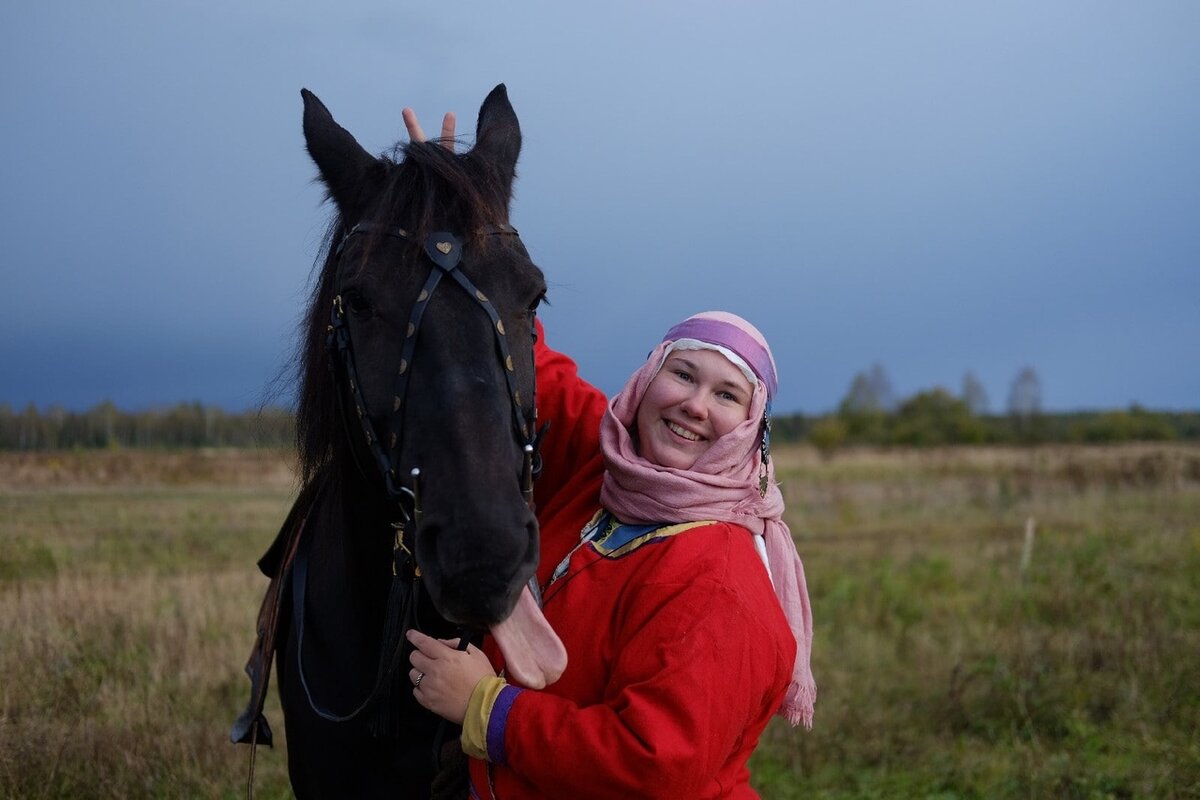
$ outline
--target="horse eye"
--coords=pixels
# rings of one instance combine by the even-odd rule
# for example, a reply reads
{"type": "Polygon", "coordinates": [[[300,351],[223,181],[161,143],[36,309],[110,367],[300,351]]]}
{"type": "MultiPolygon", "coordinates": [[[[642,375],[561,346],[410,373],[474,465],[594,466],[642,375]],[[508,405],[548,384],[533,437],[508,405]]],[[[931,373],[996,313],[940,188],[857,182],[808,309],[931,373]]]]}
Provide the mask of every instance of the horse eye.
{"type": "Polygon", "coordinates": [[[344,301],[349,311],[357,316],[365,316],[370,315],[372,311],[372,307],[370,303],[363,295],[356,291],[344,292],[344,301]]]}

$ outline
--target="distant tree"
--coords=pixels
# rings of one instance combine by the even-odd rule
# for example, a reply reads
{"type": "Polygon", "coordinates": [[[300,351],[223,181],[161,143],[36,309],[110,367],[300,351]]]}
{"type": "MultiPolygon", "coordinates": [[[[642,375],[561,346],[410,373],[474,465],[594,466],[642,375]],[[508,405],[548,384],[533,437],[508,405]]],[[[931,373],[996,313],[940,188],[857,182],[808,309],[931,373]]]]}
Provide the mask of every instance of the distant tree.
{"type": "Polygon", "coordinates": [[[1034,369],[1028,366],[1021,369],[1014,380],[1010,390],[1008,402],[1008,410],[1011,415],[1022,418],[1029,418],[1041,412],[1041,388],[1040,381],[1034,369]]]}
{"type": "Polygon", "coordinates": [[[808,441],[817,448],[823,457],[830,458],[845,441],[849,432],[846,423],[836,415],[827,415],[812,425],[808,432],[808,441]]]}
{"type": "Polygon", "coordinates": [[[839,405],[838,415],[844,425],[847,437],[853,441],[863,442],[867,441],[878,442],[886,439],[886,416],[895,406],[895,397],[889,377],[883,367],[877,363],[866,372],[856,374],[846,394],[839,405]]]}
{"type": "Polygon", "coordinates": [[[877,401],[870,389],[868,378],[865,374],[860,372],[855,375],[849,388],[839,405],[839,411],[844,414],[849,413],[859,413],[880,410],[877,401]]]}
{"type": "Polygon", "coordinates": [[[1026,366],[1019,371],[1011,386],[1008,401],[1008,411],[1013,423],[1015,432],[1019,438],[1031,441],[1037,439],[1038,423],[1041,412],[1041,383],[1033,367],[1026,366]]]}
{"type": "Polygon", "coordinates": [[[18,431],[18,448],[22,450],[30,450],[37,449],[42,443],[39,436],[40,419],[35,403],[29,402],[21,414],[18,431]]]}
{"type": "Polygon", "coordinates": [[[868,372],[868,379],[871,390],[876,398],[881,410],[889,413],[895,410],[897,406],[897,399],[890,379],[882,365],[875,363],[868,372]]]}
{"type": "Polygon", "coordinates": [[[807,435],[811,422],[801,413],[794,413],[785,415],[774,415],[771,422],[771,435],[772,445],[776,442],[791,442],[802,441],[807,435]]]}
{"type": "Polygon", "coordinates": [[[972,414],[965,401],[956,397],[945,389],[940,387],[920,392],[904,402],[896,412],[892,437],[896,443],[916,446],[983,442],[986,437],[986,430],[982,423],[972,414]]]}
{"type": "Polygon", "coordinates": [[[987,414],[988,410],[988,398],[983,385],[972,371],[967,371],[963,377],[961,398],[973,415],[980,416],[987,414]]]}
{"type": "Polygon", "coordinates": [[[840,405],[840,410],[851,413],[868,412],[891,412],[896,406],[895,394],[890,379],[882,365],[876,363],[866,372],[857,373],[840,405]]]}
{"type": "MultiPolygon", "coordinates": [[[[1200,440],[1200,412],[1175,412],[1160,414],[1171,428],[1175,438],[1191,440],[1200,440]]],[[[1200,472],[1197,472],[1198,477],[1200,477],[1200,472]]]]}
{"type": "Polygon", "coordinates": [[[17,442],[17,431],[16,418],[9,402],[0,403],[0,448],[7,449],[15,449],[17,442]]]}
{"type": "Polygon", "coordinates": [[[116,425],[120,412],[111,400],[106,399],[87,412],[94,428],[93,434],[102,446],[115,449],[119,444],[116,433],[116,425]]]}
{"type": "Polygon", "coordinates": [[[1176,439],[1178,434],[1164,415],[1147,410],[1135,403],[1130,406],[1129,413],[1133,421],[1133,434],[1136,439],[1142,441],[1166,441],[1176,439]]]}
{"type": "Polygon", "coordinates": [[[1066,434],[1068,440],[1077,442],[1100,443],[1131,441],[1167,441],[1177,438],[1178,434],[1165,415],[1149,411],[1135,404],[1127,412],[1122,410],[1087,414],[1075,420],[1068,426],[1066,434]]]}

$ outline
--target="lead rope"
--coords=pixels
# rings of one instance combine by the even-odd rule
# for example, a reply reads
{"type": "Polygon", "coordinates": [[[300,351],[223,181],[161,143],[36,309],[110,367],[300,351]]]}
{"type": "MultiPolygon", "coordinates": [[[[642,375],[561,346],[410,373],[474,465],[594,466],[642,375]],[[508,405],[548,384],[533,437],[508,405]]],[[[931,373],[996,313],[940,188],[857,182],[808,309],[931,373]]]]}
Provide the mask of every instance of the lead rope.
{"type": "MultiPolygon", "coordinates": [[[[533,492],[535,448],[531,443],[523,447],[522,494],[531,511],[534,507],[533,492]]],[[[434,775],[440,774],[442,768],[441,757],[449,720],[442,718],[435,732],[432,755],[434,775]]],[[[540,608],[542,604],[542,596],[535,572],[528,585],[540,608]]],[[[456,649],[465,653],[472,644],[466,630],[460,628],[459,642],[456,649]]],[[[470,779],[468,772],[468,784],[470,779]]]]}
{"type": "Polygon", "coordinates": [[[253,795],[255,771],[258,729],[259,725],[257,720],[252,724],[249,759],[247,789],[247,800],[253,800],[253,795]]]}
{"type": "MultiPolygon", "coordinates": [[[[432,747],[432,766],[435,777],[442,771],[442,750],[444,745],[449,722],[443,716],[440,720],[435,732],[432,747]]],[[[470,640],[465,630],[460,629],[459,643],[455,649],[461,652],[465,652],[471,644],[470,640]]]]}

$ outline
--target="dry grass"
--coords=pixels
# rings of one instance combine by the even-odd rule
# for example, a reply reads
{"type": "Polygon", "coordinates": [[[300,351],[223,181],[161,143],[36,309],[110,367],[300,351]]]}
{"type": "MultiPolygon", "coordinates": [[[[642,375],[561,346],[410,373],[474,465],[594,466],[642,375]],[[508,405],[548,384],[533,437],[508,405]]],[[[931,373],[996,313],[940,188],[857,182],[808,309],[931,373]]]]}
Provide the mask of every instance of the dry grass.
{"type": "MultiPolygon", "coordinates": [[[[181,453],[82,452],[0,457],[0,691],[0,798],[236,797],[243,793],[247,752],[228,743],[229,726],[245,700],[247,683],[240,669],[251,645],[254,617],[266,583],[253,564],[276,530],[292,498],[292,482],[283,453],[240,451],[181,453]]],[[[260,758],[259,797],[287,796],[285,763],[282,756],[260,758]]]]}
{"type": "Polygon", "coordinates": [[[288,489],[294,486],[294,458],[289,451],[256,449],[210,449],[177,450],[88,450],[49,452],[0,452],[0,491],[43,490],[53,488],[65,489],[164,486],[250,486],[256,488],[288,489]]]}
{"type": "MultiPolygon", "coordinates": [[[[848,452],[828,461],[801,447],[776,454],[793,529],[806,562],[816,619],[817,728],[807,734],[772,725],[754,760],[755,783],[766,798],[833,797],[1200,797],[1200,684],[1193,662],[1200,645],[1200,450],[1184,446],[848,452]],[[1030,569],[1019,570],[1026,518],[1038,521],[1030,569]]],[[[285,514],[294,490],[285,455],[232,451],[209,453],[76,453],[0,458],[0,798],[235,797],[244,792],[246,751],[228,744],[228,727],[246,699],[243,664],[265,581],[252,566],[285,514]]],[[[283,751],[260,753],[258,796],[288,797],[283,751]]],[[[273,700],[267,711],[281,738],[281,717],[273,700]]]]}
{"type": "MultiPolygon", "coordinates": [[[[244,755],[227,742],[228,726],[244,694],[244,680],[236,668],[245,657],[253,610],[261,595],[263,581],[247,569],[169,576],[146,574],[122,578],[73,576],[31,582],[0,594],[0,619],[4,620],[0,664],[6,682],[0,693],[0,795],[7,797],[187,797],[233,796],[243,779],[244,755]]],[[[265,760],[268,781],[283,786],[282,759],[265,760]]]]}

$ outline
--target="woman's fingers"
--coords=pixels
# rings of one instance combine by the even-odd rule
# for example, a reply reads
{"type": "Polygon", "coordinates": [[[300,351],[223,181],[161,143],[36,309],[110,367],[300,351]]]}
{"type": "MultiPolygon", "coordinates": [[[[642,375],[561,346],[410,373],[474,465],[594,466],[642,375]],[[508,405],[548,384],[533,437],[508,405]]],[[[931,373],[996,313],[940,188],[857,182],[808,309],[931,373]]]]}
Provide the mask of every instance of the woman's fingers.
{"type": "Polygon", "coordinates": [[[407,107],[402,110],[402,117],[411,142],[426,142],[426,137],[421,127],[414,111],[407,107]]]}
{"type": "Polygon", "coordinates": [[[473,690],[482,678],[496,675],[488,657],[478,648],[471,645],[466,651],[457,651],[458,639],[436,639],[411,629],[405,635],[414,648],[409,658],[411,666],[407,676],[414,687],[414,695],[422,706],[456,723],[461,723],[473,690]]]}
{"type": "Polygon", "coordinates": [[[442,145],[453,152],[454,148],[454,140],[456,123],[456,119],[453,112],[447,112],[444,116],[442,126],[441,136],[442,140],[442,145]]]}
{"type": "MultiPolygon", "coordinates": [[[[405,107],[402,111],[402,117],[411,142],[427,142],[426,136],[413,109],[405,107]]],[[[454,151],[454,139],[456,124],[456,118],[453,112],[447,112],[444,116],[441,129],[441,145],[452,152],[454,151]]]]}

